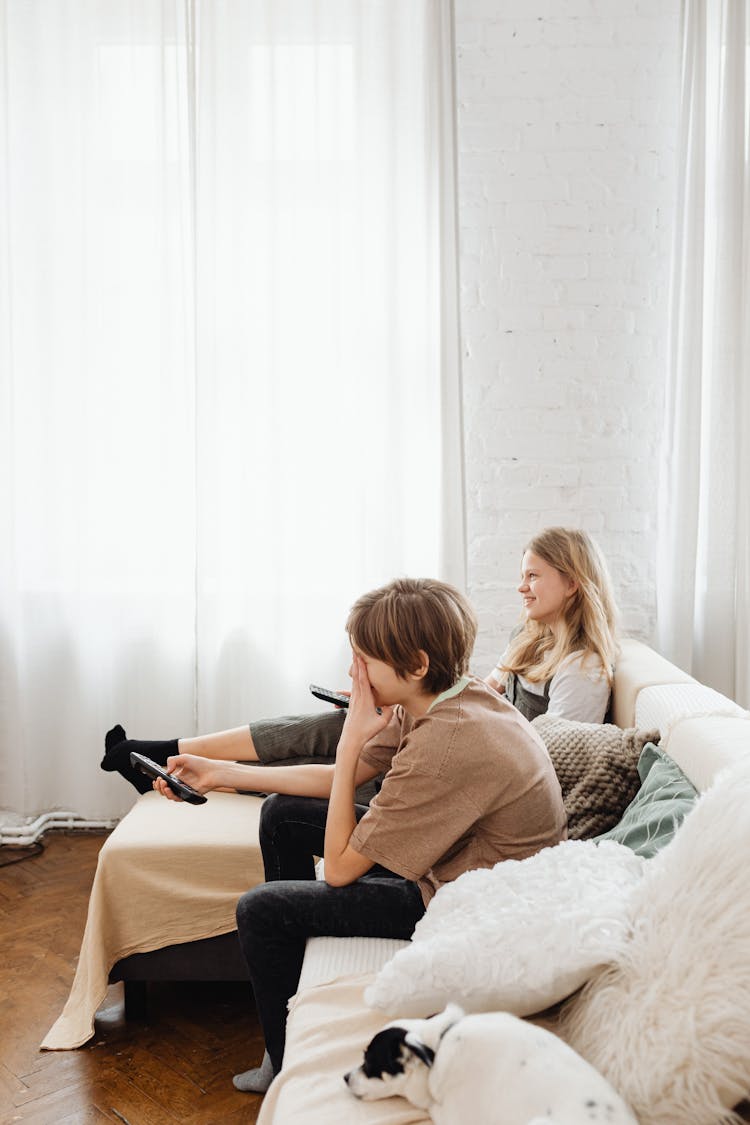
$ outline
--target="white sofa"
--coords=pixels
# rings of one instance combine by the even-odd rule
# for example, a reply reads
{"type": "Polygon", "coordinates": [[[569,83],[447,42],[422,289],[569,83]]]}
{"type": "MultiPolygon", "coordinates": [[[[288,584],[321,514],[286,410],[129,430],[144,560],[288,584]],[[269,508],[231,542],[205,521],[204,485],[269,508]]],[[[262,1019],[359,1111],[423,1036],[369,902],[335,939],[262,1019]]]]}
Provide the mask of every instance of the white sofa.
{"type": "MultiPolygon", "coordinates": [[[[362,992],[385,962],[405,943],[381,939],[350,939],[318,938],[308,943],[299,990],[291,1002],[284,1067],[266,1096],[258,1121],[260,1125],[311,1125],[343,1123],[347,1125],[400,1125],[430,1121],[426,1115],[399,1097],[372,1102],[357,1102],[345,1087],[341,1076],[361,1061],[364,1046],[389,1019],[365,1006],[362,992]]],[[[750,754],[750,716],[732,701],[700,683],[642,643],[626,639],[616,668],[613,719],[618,726],[661,731],[661,748],[675,761],[700,793],[707,788],[721,769],[750,754]]]]}
{"type": "MultiPolygon", "coordinates": [[[[94,1013],[104,997],[109,979],[246,979],[233,929],[235,906],[240,894],[263,878],[257,834],[260,799],[216,792],[204,806],[170,805],[151,793],[141,796],[101,850],[75,982],[64,1010],[42,1046],[66,1050],[84,1043],[94,1032],[94,1013]]],[[[342,1075],[361,1061],[363,1047],[388,1018],[364,1005],[362,992],[385,962],[406,943],[376,939],[320,939],[309,941],[298,993],[291,1003],[284,1067],[265,1099],[259,1120],[261,1125],[311,1122],[397,1125],[401,1122],[423,1122],[429,1119],[401,1099],[364,1103],[356,1101],[343,1086],[342,1075]]],[[[723,696],[701,684],[639,642],[625,640],[615,674],[614,720],[620,727],[662,731],[661,746],[702,793],[722,768],[750,755],[750,724],[747,713],[723,696]]]]}

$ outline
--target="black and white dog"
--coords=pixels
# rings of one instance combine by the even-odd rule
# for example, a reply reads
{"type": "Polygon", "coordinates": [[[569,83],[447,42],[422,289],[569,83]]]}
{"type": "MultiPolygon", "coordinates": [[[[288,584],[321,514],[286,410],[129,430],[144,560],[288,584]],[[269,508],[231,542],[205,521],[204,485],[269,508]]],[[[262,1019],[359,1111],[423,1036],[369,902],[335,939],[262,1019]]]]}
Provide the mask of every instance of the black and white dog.
{"type": "Polygon", "coordinates": [[[466,1014],[452,1003],[440,1014],[425,1020],[396,1020],[377,1034],[366,1049],[362,1066],[343,1076],[348,1088],[356,1096],[367,1101],[401,1094],[414,1105],[428,1111],[436,1125],[602,1125],[638,1125],[635,1117],[617,1093],[595,1069],[555,1035],[508,1013],[466,1014]]]}

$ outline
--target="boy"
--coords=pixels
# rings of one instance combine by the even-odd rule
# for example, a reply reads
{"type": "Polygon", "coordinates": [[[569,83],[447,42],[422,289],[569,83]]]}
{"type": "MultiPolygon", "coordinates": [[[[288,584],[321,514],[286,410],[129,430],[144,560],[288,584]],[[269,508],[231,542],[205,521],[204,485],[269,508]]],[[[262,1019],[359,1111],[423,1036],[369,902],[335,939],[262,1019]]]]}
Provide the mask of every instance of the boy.
{"type": "MultiPolygon", "coordinates": [[[[468,870],[530,855],[565,838],[566,818],[559,784],[542,741],[520,713],[483,682],[467,674],[477,624],[469,604],[456,589],[435,580],[399,579],[358,599],[345,625],[352,645],[352,694],[333,765],[305,765],[279,770],[183,755],[169,758],[168,769],[201,792],[220,787],[263,790],[277,794],[263,802],[260,833],[267,882],[245,893],[237,907],[238,934],[249,969],[267,1048],[261,1067],[234,1078],[237,1088],[263,1093],[283,1062],[287,1001],[296,991],[308,936],[378,936],[408,939],[436,889],[468,870]],[[381,789],[368,808],[355,805],[354,788],[386,769],[381,789]],[[324,855],[325,881],[315,881],[314,856],[324,855]]],[[[174,799],[165,782],[156,781],[155,788],[174,799]]]]}

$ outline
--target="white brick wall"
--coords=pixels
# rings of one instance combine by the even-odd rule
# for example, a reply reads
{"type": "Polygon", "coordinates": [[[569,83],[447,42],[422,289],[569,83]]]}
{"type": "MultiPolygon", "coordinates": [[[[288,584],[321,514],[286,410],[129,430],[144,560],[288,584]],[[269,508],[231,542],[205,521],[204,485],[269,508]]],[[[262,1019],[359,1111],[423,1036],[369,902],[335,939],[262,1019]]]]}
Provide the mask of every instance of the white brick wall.
{"type": "Polygon", "coordinates": [[[655,619],[654,576],[656,478],[667,345],[669,261],[674,210],[680,16],[678,0],[455,0],[457,61],[460,255],[468,514],[469,592],[480,614],[481,630],[474,661],[476,670],[492,666],[518,613],[517,576],[522,546],[539,528],[554,523],[585,527],[596,536],[610,560],[626,631],[650,641],[655,619]]]}

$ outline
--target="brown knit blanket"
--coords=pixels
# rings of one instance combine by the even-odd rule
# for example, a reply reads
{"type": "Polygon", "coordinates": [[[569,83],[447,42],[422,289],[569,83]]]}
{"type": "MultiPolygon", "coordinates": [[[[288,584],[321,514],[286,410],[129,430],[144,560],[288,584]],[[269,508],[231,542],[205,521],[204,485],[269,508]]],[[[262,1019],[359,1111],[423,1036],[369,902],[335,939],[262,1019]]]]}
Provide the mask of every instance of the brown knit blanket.
{"type": "Polygon", "coordinates": [[[597,724],[576,722],[545,714],[533,720],[532,724],[545,743],[559,780],[568,817],[568,833],[570,839],[587,839],[607,831],[619,822],[625,809],[637,793],[641,783],[636,767],[642,750],[646,742],[659,743],[659,730],[643,731],[634,728],[622,729],[612,724],[597,724]]]}

